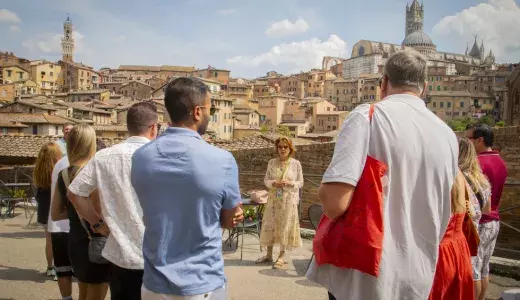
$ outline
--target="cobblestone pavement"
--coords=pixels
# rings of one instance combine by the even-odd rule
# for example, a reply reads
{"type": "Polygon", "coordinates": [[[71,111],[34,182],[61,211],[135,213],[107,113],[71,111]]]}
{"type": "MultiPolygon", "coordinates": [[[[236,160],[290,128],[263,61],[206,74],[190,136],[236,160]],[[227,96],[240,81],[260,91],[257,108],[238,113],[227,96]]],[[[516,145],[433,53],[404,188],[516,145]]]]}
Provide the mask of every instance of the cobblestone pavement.
{"type": "MultiPolygon", "coordinates": [[[[310,249],[311,245],[309,241],[305,241],[305,247],[293,252],[287,259],[288,263],[283,270],[274,270],[268,265],[255,265],[254,260],[261,256],[256,238],[247,235],[244,243],[243,260],[240,259],[240,249],[233,251],[229,248],[225,248],[226,275],[228,276],[228,287],[230,299],[237,300],[294,300],[301,299],[326,300],[326,290],[310,282],[303,277],[311,254],[310,249]]],[[[60,299],[57,284],[49,278],[43,275],[46,266],[44,256],[44,233],[41,227],[32,225],[27,227],[28,219],[22,214],[14,218],[0,221],[0,300],[14,299],[19,300],[35,300],[60,299]]],[[[498,299],[504,290],[520,287],[520,282],[507,278],[493,276],[488,299],[498,299]]],[[[75,296],[77,300],[77,287],[74,286],[75,296]]]]}

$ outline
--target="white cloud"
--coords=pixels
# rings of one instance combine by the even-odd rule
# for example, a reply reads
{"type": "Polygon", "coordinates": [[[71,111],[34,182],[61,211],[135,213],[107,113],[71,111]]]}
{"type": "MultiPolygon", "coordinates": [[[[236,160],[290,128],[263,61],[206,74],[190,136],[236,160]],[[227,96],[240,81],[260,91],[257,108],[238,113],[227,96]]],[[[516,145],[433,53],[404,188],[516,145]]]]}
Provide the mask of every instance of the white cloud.
{"type": "Polygon", "coordinates": [[[287,19],[282,20],[277,22],[273,22],[270,26],[265,32],[266,35],[270,37],[281,37],[299,34],[306,32],[309,28],[309,25],[304,19],[300,18],[293,23],[287,19]]]}
{"type": "Polygon", "coordinates": [[[125,35],[121,34],[120,35],[115,38],[114,37],[114,42],[118,43],[122,43],[122,42],[126,41],[127,37],[125,35]]]}
{"type": "Polygon", "coordinates": [[[222,10],[218,10],[217,13],[221,15],[227,15],[234,14],[236,11],[236,9],[220,9],[222,10]]]}
{"type": "Polygon", "coordinates": [[[19,26],[15,25],[12,25],[9,27],[9,31],[12,33],[17,33],[21,31],[21,28],[19,26]]]}
{"type": "Polygon", "coordinates": [[[21,20],[17,15],[17,14],[9,10],[5,9],[0,9],[0,22],[15,23],[20,23],[21,21],[21,20]]]}
{"type": "Polygon", "coordinates": [[[488,3],[482,3],[464,10],[454,15],[445,17],[435,26],[433,30],[434,34],[441,37],[460,49],[464,49],[468,41],[470,49],[474,40],[474,35],[478,35],[479,43],[482,38],[486,49],[486,56],[490,49],[495,53],[498,61],[503,62],[518,62],[520,55],[520,8],[514,0],[488,0],[488,3]]]}
{"type": "MultiPolygon", "coordinates": [[[[37,54],[37,53],[52,54],[58,54],[62,52],[61,46],[61,42],[62,34],[54,33],[56,34],[46,34],[36,38],[29,39],[23,42],[22,41],[22,46],[27,49],[31,52],[37,54]]],[[[73,31],[73,36],[75,43],[75,47],[74,49],[75,53],[80,53],[88,51],[84,41],[84,35],[77,31],[73,31]]]]}
{"type": "Polygon", "coordinates": [[[227,64],[240,65],[250,67],[267,66],[281,68],[285,69],[291,72],[298,72],[302,70],[307,70],[313,68],[320,68],[323,56],[332,56],[343,57],[347,52],[347,43],[336,35],[331,35],[325,42],[315,38],[299,42],[285,43],[272,47],[268,52],[253,56],[236,56],[227,60],[227,64]]]}

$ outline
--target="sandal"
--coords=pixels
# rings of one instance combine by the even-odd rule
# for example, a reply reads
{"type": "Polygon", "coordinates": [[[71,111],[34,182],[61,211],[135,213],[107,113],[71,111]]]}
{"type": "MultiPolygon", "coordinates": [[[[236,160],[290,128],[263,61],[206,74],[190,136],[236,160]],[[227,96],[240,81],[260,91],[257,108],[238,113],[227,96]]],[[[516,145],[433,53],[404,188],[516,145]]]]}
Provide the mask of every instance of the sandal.
{"type": "Polygon", "coordinates": [[[274,258],[270,257],[265,256],[260,258],[255,261],[255,264],[268,263],[272,263],[274,258]]]}
{"type": "Polygon", "coordinates": [[[282,259],[278,259],[273,266],[273,269],[279,269],[283,268],[284,264],[284,261],[282,259]]]}

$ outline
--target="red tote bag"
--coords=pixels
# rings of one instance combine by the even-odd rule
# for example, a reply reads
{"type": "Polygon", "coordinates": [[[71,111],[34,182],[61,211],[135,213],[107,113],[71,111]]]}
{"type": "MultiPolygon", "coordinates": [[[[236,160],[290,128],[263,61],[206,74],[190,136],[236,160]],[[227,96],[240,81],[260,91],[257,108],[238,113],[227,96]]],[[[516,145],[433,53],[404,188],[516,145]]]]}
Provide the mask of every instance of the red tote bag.
{"type": "MultiPolygon", "coordinates": [[[[362,174],[353,194],[350,204],[345,214],[335,220],[323,215],[313,241],[313,249],[317,265],[330,264],[342,268],[355,269],[367,274],[377,277],[379,273],[379,266],[381,259],[384,232],[383,221],[383,196],[382,177],[386,174],[387,166],[383,163],[369,156],[368,155],[362,174]]],[[[369,117],[371,121],[375,105],[371,104],[370,108],[369,117]]]]}

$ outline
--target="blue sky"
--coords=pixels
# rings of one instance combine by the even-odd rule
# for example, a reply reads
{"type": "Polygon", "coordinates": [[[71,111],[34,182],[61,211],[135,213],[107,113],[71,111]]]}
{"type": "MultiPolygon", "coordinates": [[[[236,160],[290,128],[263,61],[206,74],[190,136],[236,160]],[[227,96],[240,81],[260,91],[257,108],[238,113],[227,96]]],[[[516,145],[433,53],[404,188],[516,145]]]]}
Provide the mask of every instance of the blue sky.
{"type": "MultiPolygon", "coordinates": [[[[318,67],[323,55],[349,57],[353,45],[361,39],[400,43],[404,38],[404,25],[406,0],[376,0],[368,1],[334,0],[311,1],[307,0],[266,0],[262,1],[240,0],[73,0],[0,0],[0,50],[13,52],[29,59],[61,59],[60,36],[63,31],[63,22],[69,13],[75,26],[77,43],[75,59],[94,67],[116,67],[121,64],[180,65],[203,67],[210,65],[231,70],[234,77],[258,77],[271,70],[287,73],[318,67]]],[[[483,38],[487,49],[492,48],[500,62],[518,62],[520,58],[520,15],[519,0],[425,0],[425,32],[430,35],[439,50],[461,53],[476,33],[483,38]]]]}

